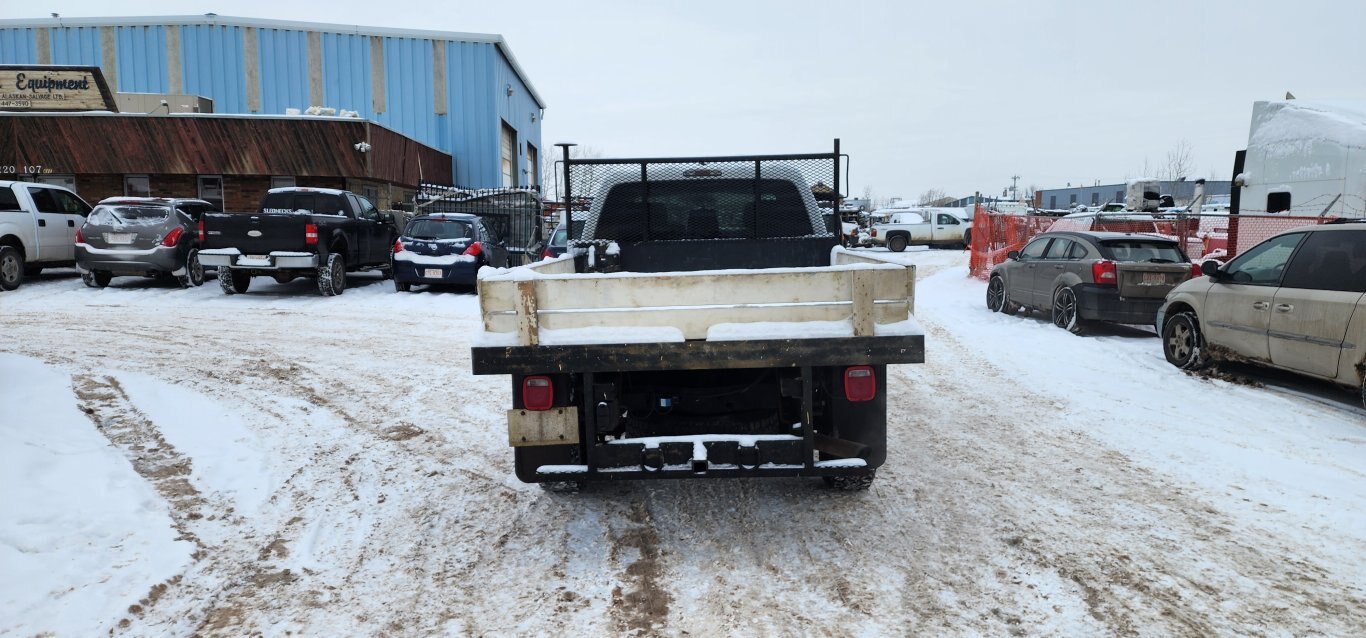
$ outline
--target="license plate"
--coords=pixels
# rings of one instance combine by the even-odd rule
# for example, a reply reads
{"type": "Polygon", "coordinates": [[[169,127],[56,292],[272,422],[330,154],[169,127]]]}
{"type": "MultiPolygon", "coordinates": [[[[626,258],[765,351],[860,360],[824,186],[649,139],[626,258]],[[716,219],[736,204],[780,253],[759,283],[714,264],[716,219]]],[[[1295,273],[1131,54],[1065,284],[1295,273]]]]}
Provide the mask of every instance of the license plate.
{"type": "Polygon", "coordinates": [[[106,241],[110,244],[117,244],[122,245],[131,244],[135,236],[133,233],[106,233],[105,236],[106,241]]]}
{"type": "Polygon", "coordinates": [[[442,269],[436,268],[428,268],[424,270],[424,278],[443,278],[443,273],[442,269]]]}
{"type": "Polygon", "coordinates": [[[1155,272],[1143,272],[1142,283],[1144,285],[1161,285],[1166,283],[1166,278],[1165,273],[1155,272]]]}
{"type": "Polygon", "coordinates": [[[268,262],[270,259],[270,255],[245,255],[244,257],[251,260],[258,261],[268,262]]]}

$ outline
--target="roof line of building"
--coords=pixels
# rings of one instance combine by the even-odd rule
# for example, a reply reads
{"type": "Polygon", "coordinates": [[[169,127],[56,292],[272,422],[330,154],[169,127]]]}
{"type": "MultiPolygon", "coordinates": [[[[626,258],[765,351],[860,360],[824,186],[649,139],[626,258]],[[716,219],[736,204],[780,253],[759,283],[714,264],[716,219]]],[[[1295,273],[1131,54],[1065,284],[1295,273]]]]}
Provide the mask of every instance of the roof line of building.
{"type": "Polygon", "coordinates": [[[500,34],[440,31],[307,22],[217,15],[211,13],[197,16],[86,17],[69,17],[22,19],[0,19],[0,28],[49,28],[115,26],[159,26],[182,25],[231,26],[327,32],[382,37],[397,37],[494,44],[505,57],[539,106],[544,109],[546,105],[513,54],[507,40],[500,34]]]}
{"type": "Polygon", "coordinates": [[[394,129],[382,123],[367,118],[300,114],[296,115],[248,113],[173,113],[151,114],[136,112],[97,111],[0,111],[0,118],[22,117],[70,117],[147,118],[280,120],[311,121],[338,121],[378,127],[405,138],[417,144],[447,155],[453,154],[394,129]]]}

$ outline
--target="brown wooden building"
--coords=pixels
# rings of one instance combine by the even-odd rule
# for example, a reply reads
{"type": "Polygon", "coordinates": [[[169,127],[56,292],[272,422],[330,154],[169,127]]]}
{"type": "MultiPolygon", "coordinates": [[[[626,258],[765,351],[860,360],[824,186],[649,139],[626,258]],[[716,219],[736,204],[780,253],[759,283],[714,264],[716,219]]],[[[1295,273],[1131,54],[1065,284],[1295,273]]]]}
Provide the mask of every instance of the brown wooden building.
{"type": "Polygon", "coordinates": [[[91,203],[110,196],[197,197],[218,203],[227,211],[254,211],[267,189],[284,186],[307,186],[346,189],[365,195],[383,210],[410,199],[420,183],[451,184],[452,156],[367,120],[336,117],[187,114],[150,115],[88,112],[84,113],[0,113],[0,165],[13,172],[0,179],[21,179],[67,185],[91,203]]]}

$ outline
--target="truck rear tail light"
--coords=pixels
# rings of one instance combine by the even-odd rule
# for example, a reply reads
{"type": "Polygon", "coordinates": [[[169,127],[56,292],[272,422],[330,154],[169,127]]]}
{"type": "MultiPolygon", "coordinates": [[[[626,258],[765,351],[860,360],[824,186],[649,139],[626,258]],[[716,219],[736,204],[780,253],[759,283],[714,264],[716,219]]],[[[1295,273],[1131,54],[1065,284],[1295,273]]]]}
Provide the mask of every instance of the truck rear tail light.
{"type": "Polygon", "coordinates": [[[552,250],[548,248],[543,251],[542,259],[551,259],[556,258],[552,250]]]}
{"type": "Polygon", "coordinates": [[[204,243],[206,239],[205,223],[203,218],[201,217],[197,224],[197,231],[198,239],[200,243],[204,243]]]}
{"type": "Polygon", "coordinates": [[[1189,278],[1194,278],[1199,277],[1203,275],[1202,269],[1200,264],[1190,263],[1191,270],[1189,278]]]}
{"type": "Polygon", "coordinates": [[[317,224],[309,223],[305,227],[305,244],[311,246],[316,245],[318,242],[317,224]]]}
{"type": "Polygon", "coordinates": [[[553,405],[554,389],[552,380],[546,376],[530,376],[523,379],[522,402],[526,410],[541,411],[550,409],[553,405]]]}
{"type": "Polygon", "coordinates": [[[475,242],[470,245],[463,253],[463,255],[468,256],[479,256],[482,252],[481,243],[475,242]]]}
{"type": "Polygon", "coordinates": [[[161,241],[161,246],[172,247],[177,245],[183,233],[183,229],[180,227],[176,227],[169,232],[161,241]]]}
{"type": "Polygon", "coordinates": [[[872,228],[871,230],[870,228],[870,237],[877,237],[877,232],[876,228],[872,228]]]}
{"type": "Polygon", "coordinates": [[[393,247],[393,252],[396,254],[404,251],[405,249],[401,241],[402,240],[395,240],[393,247]]]}
{"type": "Polygon", "coordinates": [[[1092,271],[1094,282],[1101,285],[1113,285],[1117,283],[1117,272],[1115,262],[1108,260],[1101,260],[1092,264],[1092,271]]]}
{"type": "Polygon", "coordinates": [[[75,239],[75,243],[80,244],[85,244],[85,239],[82,230],[78,228],[76,234],[75,239]]]}
{"type": "Polygon", "coordinates": [[[857,366],[846,369],[844,377],[844,387],[846,399],[851,402],[863,402],[872,400],[876,397],[877,387],[875,372],[871,366],[857,366]]]}

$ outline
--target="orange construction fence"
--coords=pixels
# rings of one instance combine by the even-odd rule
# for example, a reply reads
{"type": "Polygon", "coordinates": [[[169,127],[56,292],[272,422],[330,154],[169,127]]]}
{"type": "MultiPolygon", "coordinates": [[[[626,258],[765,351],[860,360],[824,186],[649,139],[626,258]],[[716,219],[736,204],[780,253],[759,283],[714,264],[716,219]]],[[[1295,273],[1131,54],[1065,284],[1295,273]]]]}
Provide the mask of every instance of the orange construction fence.
{"type": "Polygon", "coordinates": [[[1291,216],[1280,214],[1240,214],[1214,213],[1196,214],[1119,212],[1076,214],[1060,217],[1036,215],[1013,215],[984,210],[979,204],[975,210],[971,241],[970,274],[985,280],[994,266],[1006,260],[1010,251],[1019,250],[1038,234],[1052,230],[1106,231],[1157,235],[1176,239],[1192,262],[1199,263],[1207,259],[1226,261],[1275,234],[1297,227],[1330,222],[1334,217],[1291,216]]]}

